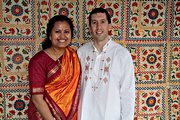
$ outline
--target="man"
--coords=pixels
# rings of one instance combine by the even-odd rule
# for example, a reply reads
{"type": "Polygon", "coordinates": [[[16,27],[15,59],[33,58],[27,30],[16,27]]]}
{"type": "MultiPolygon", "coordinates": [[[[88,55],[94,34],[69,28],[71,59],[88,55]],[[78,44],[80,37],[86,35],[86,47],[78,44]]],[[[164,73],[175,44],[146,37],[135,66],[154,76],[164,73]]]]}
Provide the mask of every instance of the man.
{"type": "Polygon", "coordinates": [[[135,91],[135,83],[133,63],[130,54],[127,49],[111,40],[111,38],[108,34],[108,32],[111,28],[111,21],[110,16],[106,10],[102,8],[95,8],[90,14],[89,19],[89,23],[90,31],[92,35],[93,39],[91,42],[85,44],[78,49],[78,54],[81,64],[82,69],[81,84],[81,94],[78,119],[81,120],[134,120],[135,91]]]}

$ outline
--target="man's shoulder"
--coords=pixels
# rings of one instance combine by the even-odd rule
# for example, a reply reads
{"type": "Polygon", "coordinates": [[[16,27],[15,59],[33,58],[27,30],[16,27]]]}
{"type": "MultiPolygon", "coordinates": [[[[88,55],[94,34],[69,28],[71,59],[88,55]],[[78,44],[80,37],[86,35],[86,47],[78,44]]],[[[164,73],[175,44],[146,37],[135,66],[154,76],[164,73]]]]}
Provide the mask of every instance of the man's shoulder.
{"type": "Polygon", "coordinates": [[[124,53],[128,52],[128,49],[126,47],[119,43],[112,41],[113,46],[113,50],[115,47],[117,51],[120,52],[126,52],[124,53]]]}
{"type": "Polygon", "coordinates": [[[85,42],[87,43],[83,43],[78,49],[78,50],[82,50],[90,48],[90,47],[92,43],[90,42],[85,42]]]}
{"type": "Polygon", "coordinates": [[[129,51],[126,47],[119,43],[113,41],[112,44],[111,49],[114,53],[115,57],[119,59],[129,59],[129,58],[131,55],[129,51]]]}

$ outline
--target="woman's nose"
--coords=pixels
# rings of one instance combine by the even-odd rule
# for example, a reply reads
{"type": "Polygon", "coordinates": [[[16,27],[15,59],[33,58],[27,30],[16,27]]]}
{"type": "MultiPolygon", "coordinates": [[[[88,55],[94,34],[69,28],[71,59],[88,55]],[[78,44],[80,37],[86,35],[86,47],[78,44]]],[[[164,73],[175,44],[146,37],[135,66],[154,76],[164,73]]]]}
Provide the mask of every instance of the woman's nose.
{"type": "Polygon", "coordinates": [[[66,38],[66,37],[65,33],[61,33],[59,36],[61,40],[62,39],[66,38]]]}

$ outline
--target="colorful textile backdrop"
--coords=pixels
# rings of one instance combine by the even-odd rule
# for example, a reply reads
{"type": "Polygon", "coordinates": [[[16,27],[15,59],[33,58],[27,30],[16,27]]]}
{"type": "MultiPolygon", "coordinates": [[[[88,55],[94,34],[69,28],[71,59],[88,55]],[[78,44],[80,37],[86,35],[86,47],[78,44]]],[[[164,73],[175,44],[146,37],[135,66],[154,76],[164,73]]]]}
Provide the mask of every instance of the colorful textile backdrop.
{"type": "Polygon", "coordinates": [[[48,19],[57,14],[63,14],[73,19],[75,27],[75,37],[71,45],[72,47],[77,48],[83,43],[92,39],[88,29],[88,16],[92,8],[100,6],[107,9],[112,18],[112,24],[113,28],[110,34],[114,34],[113,40],[127,47],[131,53],[133,59],[136,78],[136,95],[135,118],[137,120],[180,120],[180,38],[180,2],[177,0],[149,1],[121,0],[41,0],[0,0],[0,80],[0,119],[18,120],[27,119],[27,109],[30,97],[27,76],[27,68],[30,58],[41,49],[41,43],[44,39],[46,26],[48,19]]]}

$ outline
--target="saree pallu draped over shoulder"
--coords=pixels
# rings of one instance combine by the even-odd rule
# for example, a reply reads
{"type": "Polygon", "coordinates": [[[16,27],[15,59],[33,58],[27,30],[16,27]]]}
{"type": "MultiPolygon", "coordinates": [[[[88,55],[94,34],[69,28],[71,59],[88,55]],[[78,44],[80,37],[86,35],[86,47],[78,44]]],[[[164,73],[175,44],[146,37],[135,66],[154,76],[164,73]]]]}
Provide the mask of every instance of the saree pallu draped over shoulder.
{"type": "Polygon", "coordinates": [[[56,120],[77,120],[77,112],[79,100],[80,84],[79,78],[80,76],[80,66],[78,58],[76,53],[72,48],[68,47],[67,47],[63,55],[60,59],[60,66],[58,63],[49,70],[47,76],[48,81],[45,85],[44,90],[44,98],[48,105],[52,113],[56,120]]]}
{"type": "Polygon", "coordinates": [[[63,56],[61,60],[61,65],[57,65],[48,73],[48,77],[49,79],[53,78],[52,79],[45,87],[46,92],[45,97],[45,99],[49,104],[56,119],[60,119],[60,116],[62,120],[76,120],[77,114],[77,110],[79,98],[79,83],[80,68],[79,61],[77,56],[73,51],[72,49],[68,48],[63,56]],[[60,66],[60,70],[56,68],[60,66]]]}

